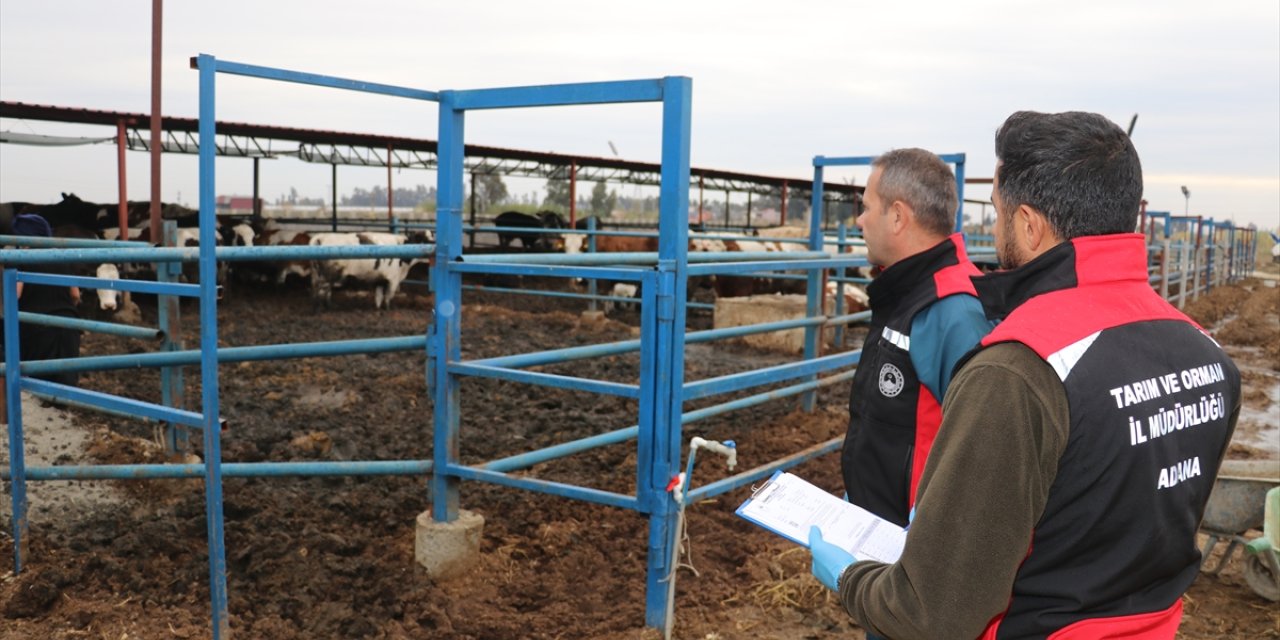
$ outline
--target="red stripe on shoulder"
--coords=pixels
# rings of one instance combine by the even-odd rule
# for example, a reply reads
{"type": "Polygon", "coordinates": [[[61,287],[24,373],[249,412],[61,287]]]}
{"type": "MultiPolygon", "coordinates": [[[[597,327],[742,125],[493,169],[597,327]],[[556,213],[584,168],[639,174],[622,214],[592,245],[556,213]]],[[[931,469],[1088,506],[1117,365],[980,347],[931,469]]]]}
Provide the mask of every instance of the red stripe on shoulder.
{"type": "Polygon", "coordinates": [[[1049,636],[1049,640],[1168,640],[1175,637],[1182,615],[1182,601],[1179,597],[1170,608],[1160,611],[1134,615],[1087,619],[1075,623],[1061,629],[1049,636]]]}
{"type": "Polygon", "coordinates": [[[955,294],[962,293],[976,296],[976,290],[970,277],[981,275],[980,271],[968,258],[962,235],[957,233],[949,237],[956,249],[955,253],[958,263],[936,271],[933,276],[936,290],[936,294],[939,299],[955,294]]]}
{"type": "Polygon", "coordinates": [[[1024,343],[1044,358],[1093,333],[1130,323],[1157,320],[1180,320],[1195,324],[1191,320],[1159,296],[1147,284],[1123,282],[1092,286],[1085,289],[1066,289],[1036,296],[1019,307],[980,342],[984,347],[1001,342],[1016,341],[1024,343]]]}

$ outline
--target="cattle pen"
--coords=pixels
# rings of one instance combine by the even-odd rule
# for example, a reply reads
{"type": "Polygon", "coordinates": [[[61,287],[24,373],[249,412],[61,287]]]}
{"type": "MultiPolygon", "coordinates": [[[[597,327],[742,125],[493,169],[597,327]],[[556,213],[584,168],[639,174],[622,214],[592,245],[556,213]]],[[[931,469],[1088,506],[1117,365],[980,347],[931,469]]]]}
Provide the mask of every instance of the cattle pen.
{"type": "MultiPolygon", "coordinates": [[[[680,519],[686,506],[754,483],[778,471],[839,449],[841,438],[814,443],[777,459],[756,461],[747,470],[698,487],[692,480],[694,448],[681,475],[685,424],[785,397],[803,396],[849,379],[859,351],[820,355],[817,345],[821,326],[840,326],[866,317],[856,313],[825,317],[819,309],[823,273],[867,265],[864,258],[829,253],[816,215],[801,252],[689,252],[688,210],[691,79],[678,77],[636,81],[434,92],[229,62],[203,55],[193,61],[200,74],[200,248],[154,248],[135,245],[57,241],[51,251],[4,250],[5,394],[8,404],[15,571],[23,569],[27,537],[25,482],[50,480],[204,478],[213,638],[230,637],[221,479],[231,477],[406,475],[426,479],[427,524],[457,522],[465,516],[460,491],[463,481],[492,484],[633,511],[648,519],[644,621],[648,626],[671,630],[680,519]],[[435,245],[331,247],[214,247],[214,98],[217,73],[351,90],[439,103],[439,203],[435,245]],[[661,104],[662,164],[657,251],[604,254],[463,254],[463,127],[466,113],[473,110],[619,103],[652,102],[661,104]],[[376,353],[413,350],[426,354],[425,384],[432,402],[431,458],[308,462],[222,462],[219,365],[238,362],[376,353]],[[432,314],[427,335],[233,347],[219,346],[216,262],[431,257],[432,314]],[[18,283],[103,285],[90,279],[23,271],[29,265],[107,262],[199,263],[199,285],[178,284],[171,269],[158,269],[160,282],[118,281],[110,286],[123,290],[199,298],[200,349],[186,351],[167,341],[158,352],[88,357],[70,361],[18,362],[18,316],[14,291],[18,283]],[[466,360],[462,358],[463,276],[487,274],[626,282],[640,285],[640,329],[638,339],[466,360]],[[459,458],[462,380],[481,378],[636,401],[638,412],[633,426],[477,463],[463,464],[459,458]],[[181,449],[180,434],[198,428],[203,438],[204,463],[26,467],[23,460],[22,410],[19,393],[24,391],[175,425],[167,444],[181,449]],[[687,288],[690,277],[753,274],[804,270],[806,317],[796,320],[686,333],[687,288]],[[56,372],[184,366],[200,364],[201,411],[185,411],[168,395],[157,405],[45,382],[31,376],[56,372]],[[712,378],[685,381],[685,348],[690,344],[793,328],[805,330],[804,357],[798,361],[712,378]],[[634,442],[636,474],[633,494],[538,478],[528,472],[536,464],[607,445],[634,442]],[[639,376],[634,382],[616,382],[534,370],[539,367],[625,353],[639,353],[639,376]],[[777,383],[787,386],[686,412],[685,403],[777,383]]],[[[1248,235],[1198,220],[1181,232],[1205,230],[1204,244],[1170,243],[1167,223],[1162,256],[1186,253],[1187,262],[1161,258],[1152,282],[1173,283],[1183,297],[1242,274],[1248,235]]],[[[821,167],[864,159],[815,158],[815,185],[820,184],[821,167]]],[[[144,335],[168,340],[164,324],[144,335]]],[[[27,238],[1,238],[5,244],[38,244],[27,238]]],[[[956,154],[957,180],[963,186],[962,155],[956,154]]],[[[842,231],[834,243],[841,248],[849,243],[842,231]]],[[[123,330],[83,325],[87,329],[123,330]]]]}
{"type": "MultiPolygon", "coordinates": [[[[650,519],[644,622],[657,628],[670,625],[679,502],[669,489],[680,468],[683,423],[847,380],[849,375],[818,376],[856,364],[857,352],[818,357],[721,378],[684,382],[684,344],[801,326],[812,336],[827,318],[685,334],[685,286],[690,276],[804,269],[809,272],[809,306],[816,305],[818,273],[829,268],[863,266],[866,260],[823,253],[819,227],[813,225],[807,252],[687,254],[687,229],[691,80],[682,78],[436,93],[223,61],[203,54],[192,61],[200,75],[200,248],[66,248],[37,251],[7,250],[0,254],[8,293],[20,282],[60,285],[102,285],[93,279],[41,274],[18,270],[29,265],[115,261],[169,263],[197,261],[200,267],[199,285],[121,280],[109,285],[120,290],[200,298],[200,349],[19,364],[17,349],[6,349],[6,393],[9,414],[16,570],[21,570],[27,535],[25,485],[28,480],[204,478],[213,638],[229,635],[221,486],[223,477],[298,475],[428,475],[432,520],[445,524],[460,518],[459,485],[464,480],[486,482],[637,511],[650,519]],[[214,247],[214,94],[218,72],[440,102],[437,244],[390,247],[214,247]],[[567,256],[461,255],[463,115],[473,109],[658,101],[662,107],[662,161],[658,252],[567,256]],[[222,463],[218,366],[229,362],[353,354],[416,349],[427,351],[427,384],[434,406],[432,459],[314,463],[222,463]],[[220,261],[427,257],[433,253],[434,315],[428,335],[325,343],[218,347],[216,263],[220,261]],[[604,278],[641,285],[641,331],[639,340],[469,361],[460,359],[461,276],[466,273],[528,275],[561,278],[604,278]],[[465,376],[494,378],[639,400],[636,426],[472,466],[458,462],[459,380],[465,376]],[[131,465],[24,468],[20,390],[201,430],[204,464],[131,465]],[[30,377],[48,372],[191,365],[200,363],[202,411],[194,412],[62,386],[30,377]],[[611,443],[635,440],[638,463],[634,496],[512,474],[537,463],[611,443]],[[625,384],[528,371],[534,365],[636,351],[641,355],[639,381],[625,384]],[[682,402],[788,380],[798,384],[684,414],[682,402]]],[[[711,497],[764,478],[779,469],[837,449],[835,439],[686,492],[684,502],[711,497]]],[[[7,294],[6,341],[16,345],[18,323],[15,296],[7,294]]]]}

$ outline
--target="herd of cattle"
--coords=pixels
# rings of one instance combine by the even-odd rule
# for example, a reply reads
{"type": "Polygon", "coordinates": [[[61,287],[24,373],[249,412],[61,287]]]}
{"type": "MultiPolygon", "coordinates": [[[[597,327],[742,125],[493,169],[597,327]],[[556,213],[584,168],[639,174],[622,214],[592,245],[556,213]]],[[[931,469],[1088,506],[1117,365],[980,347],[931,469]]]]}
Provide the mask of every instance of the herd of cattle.
{"type": "MultiPolygon", "coordinates": [[[[309,284],[315,303],[330,306],[334,288],[373,289],[375,309],[387,308],[414,266],[427,260],[390,258],[301,261],[262,261],[219,263],[218,284],[223,285],[230,279],[240,283],[286,286],[298,280],[309,284]]],[[[271,220],[258,224],[226,217],[218,217],[216,241],[223,246],[332,246],[426,244],[435,241],[429,231],[404,234],[380,232],[317,232],[287,229],[271,220]]],[[[38,213],[49,222],[55,237],[119,239],[118,205],[89,203],[72,194],[65,194],[58,204],[0,203],[0,234],[10,234],[13,217],[21,213],[38,213]]],[[[499,251],[512,251],[518,239],[521,251],[580,253],[586,249],[586,235],[553,231],[570,227],[560,214],[548,210],[531,215],[510,210],[494,217],[499,251]]],[[[711,286],[718,297],[734,297],[764,293],[802,293],[804,281],[722,276],[701,280],[697,286],[711,286]]],[[[689,241],[689,252],[768,252],[805,250],[802,244],[762,240],[743,240],[740,234],[725,234],[724,239],[700,233],[689,241]]],[[[178,222],[178,247],[198,247],[198,212],[177,205],[162,204],[162,217],[178,222]]],[[[656,237],[597,235],[596,252],[656,252],[656,237]]],[[[110,279],[121,277],[155,279],[149,264],[103,264],[80,268],[78,274],[110,279]]],[[[150,242],[148,202],[129,202],[128,207],[128,240],[150,242]]],[[[122,305],[118,292],[100,288],[97,292],[98,310],[111,313],[122,305]]],[[[854,311],[866,308],[866,295],[860,288],[845,286],[846,308],[854,311]]],[[[617,297],[635,297],[635,285],[607,283],[604,289],[617,297]]],[[[194,262],[184,265],[184,279],[195,281],[194,262]]],[[[828,305],[835,293],[835,283],[827,283],[828,305]]],[[[574,227],[585,230],[587,223],[580,219],[574,227]]]]}
{"type": "MultiPolygon", "coordinates": [[[[241,283],[287,285],[292,277],[309,282],[315,301],[329,306],[334,288],[368,288],[374,291],[375,308],[388,308],[413,265],[426,262],[418,259],[380,258],[376,259],[343,259],[323,261],[255,261],[231,263],[219,262],[216,282],[223,287],[230,279],[241,283]]],[[[257,224],[219,216],[215,241],[219,246],[332,246],[426,244],[434,241],[429,232],[416,232],[408,235],[379,232],[332,233],[286,230],[273,221],[257,224]]],[[[0,234],[10,234],[13,217],[23,213],[37,213],[50,223],[54,237],[119,240],[118,205],[88,203],[73,194],[63,194],[62,202],[51,205],[35,205],[28,203],[0,203],[0,234]]],[[[178,223],[176,247],[199,247],[198,212],[177,205],[163,204],[162,218],[178,223]]],[[[78,268],[77,273],[106,279],[129,278],[154,279],[155,275],[150,264],[103,264],[78,268]]],[[[128,207],[128,240],[153,243],[149,227],[149,202],[129,202],[128,207]]],[[[98,310],[108,314],[122,305],[119,292],[108,289],[97,289],[98,310]]],[[[195,263],[184,263],[183,280],[196,281],[195,263]]]]}

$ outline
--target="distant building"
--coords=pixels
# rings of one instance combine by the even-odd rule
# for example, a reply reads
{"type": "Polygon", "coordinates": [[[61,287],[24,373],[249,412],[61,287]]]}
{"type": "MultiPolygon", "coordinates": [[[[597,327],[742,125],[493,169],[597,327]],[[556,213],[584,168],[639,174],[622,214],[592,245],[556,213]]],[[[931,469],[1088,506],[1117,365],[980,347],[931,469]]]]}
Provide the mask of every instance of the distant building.
{"type": "MultiPolygon", "coordinates": [[[[253,198],[250,196],[220,195],[215,198],[215,211],[219,214],[250,213],[254,212],[253,198]]],[[[259,198],[258,201],[259,208],[261,208],[264,199],[259,198]]]]}

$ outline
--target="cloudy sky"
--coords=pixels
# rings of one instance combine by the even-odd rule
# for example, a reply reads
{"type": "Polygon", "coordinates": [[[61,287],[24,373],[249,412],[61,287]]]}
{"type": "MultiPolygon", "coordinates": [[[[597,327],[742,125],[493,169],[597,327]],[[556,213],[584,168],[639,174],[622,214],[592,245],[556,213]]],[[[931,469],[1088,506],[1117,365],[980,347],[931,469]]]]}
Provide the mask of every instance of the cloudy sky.
{"type": "MultiPolygon", "coordinates": [[[[221,0],[165,3],[163,54],[163,112],[193,118],[197,113],[197,76],[186,60],[201,52],[228,60],[433,90],[597,81],[683,75],[693,78],[693,165],[789,177],[810,177],[813,155],[873,155],[897,146],[967,153],[969,176],[991,175],[993,130],[1015,109],[1099,111],[1124,127],[1138,113],[1134,139],[1143,160],[1150,209],[1197,214],[1275,228],[1280,222],[1280,4],[1273,0],[1052,2],[987,1],[863,2],[519,2],[221,0]]],[[[150,1],[0,0],[0,100],[144,113],[150,108],[150,1]]],[[[220,75],[217,116],[231,121],[436,138],[434,104],[220,75]]],[[[468,143],[602,156],[611,156],[610,141],[624,159],[657,161],[661,116],[655,104],[485,112],[468,115],[468,143]]],[[[109,145],[50,149],[0,143],[0,200],[55,201],[63,190],[97,201],[116,201],[115,150],[109,145]]],[[[270,198],[295,186],[302,195],[327,196],[329,167],[284,159],[263,164],[263,195],[270,198]]],[[[195,202],[197,166],[194,157],[167,155],[162,199],[195,202]]],[[[112,135],[112,130],[3,119],[0,130],[56,135],[112,135]]],[[[218,162],[219,193],[251,191],[250,161],[229,158],[218,162]]],[[[127,159],[130,198],[145,199],[149,190],[148,157],[137,151],[127,159]]],[[[386,170],[340,169],[340,191],[382,183],[386,170]]],[[[396,178],[396,185],[434,184],[434,173],[409,169],[396,178]]],[[[967,197],[986,198],[990,190],[971,185],[967,197]]],[[[865,174],[850,172],[832,178],[865,182],[865,174]]]]}

